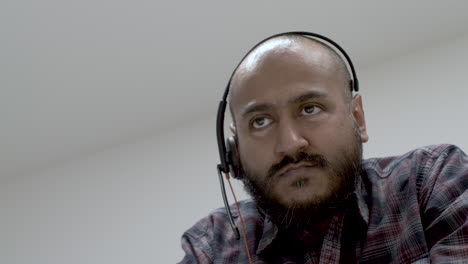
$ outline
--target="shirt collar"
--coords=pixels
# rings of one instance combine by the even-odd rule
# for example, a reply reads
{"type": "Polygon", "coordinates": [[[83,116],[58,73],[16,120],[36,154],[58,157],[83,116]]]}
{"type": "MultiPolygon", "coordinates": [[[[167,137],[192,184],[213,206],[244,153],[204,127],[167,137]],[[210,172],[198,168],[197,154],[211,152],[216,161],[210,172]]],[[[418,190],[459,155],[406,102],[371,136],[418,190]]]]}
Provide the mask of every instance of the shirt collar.
{"type": "Polygon", "coordinates": [[[369,200],[370,196],[363,179],[363,175],[359,176],[361,177],[357,177],[356,186],[354,193],[355,197],[356,197],[357,205],[359,210],[359,214],[365,223],[367,227],[369,223],[369,200]]]}
{"type": "Polygon", "coordinates": [[[278,227],[269,220],[268,217],[264,216],[264,220],[263,231],[257,250],[257,254],[260,254],[274,241],[278,234],[278,227]]]}

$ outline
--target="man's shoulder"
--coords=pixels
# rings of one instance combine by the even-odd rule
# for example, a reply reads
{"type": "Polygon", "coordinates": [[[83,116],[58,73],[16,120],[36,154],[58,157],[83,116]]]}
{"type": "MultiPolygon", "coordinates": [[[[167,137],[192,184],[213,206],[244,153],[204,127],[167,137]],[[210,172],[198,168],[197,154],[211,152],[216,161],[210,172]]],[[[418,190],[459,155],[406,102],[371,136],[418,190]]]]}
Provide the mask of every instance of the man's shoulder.
{"type": "Polygon", "coordinates": [[[360,206],[368,223],[368,237],[369,244],[387,250],[392,247],[383,245],[380,238],[385,237],[388,244],[402,249],[393,256],[398,256],[399,252],[407,252],[416,259],[420,256],[427,254],[427,249],[431,249],[431,261],[442,256],[448,256],[448,251],[455,256],[465,255],[457,251],[457,246],[450,252],[446,248],[433,250],[440,241],[440,245],[457,244],[463,243],[466,233],[462,229],[466,226],[468,175],[468,157],[461,149],[453,145],[444,144],[420,147],[400,156],[370,159],[365,161],[363,165],[364,170],[362,176],[363,182],[362,187],[362,198],[360,206]],[[416,240],[419,247],[414,247],[416,240]]]}
{"type": "MultiPolygon", "coordinates": [[[[218,263],[217,260],[222,259],[231,259],[236,256],[245,257],[243,240],[237,238],[230,224],[228,214],[224,207],[214,210],[206,216],[201,219],[184,233],[181,239],[182,247],[186,253],[184,260],[180,263],[218,263]]],[[[263,220],[259,213],[255,204],[252,200],[245,200],[238,203],[239,209],[243,218],[246,223],[246,234],[249,238],[254,238],[256,234],[263,234],[260,232],[263,227],[263,220]]],[[[239,214],[235,204],[230,206],[235,224],[240,230],[241,227],[239,214]]]]}
{"type": "MultiPolygon", "coordinates": [[[[235,236],[230,224],[227,212],[223,206],[212,211],[206,216],[201,219],[185,232],[184,235],[191,237],[193,239],[198,240],[202,239],[211,240],[216,237],[221,238],[224,240],[229,240],[235,238],[235,236]]],[[[260,217],[254,201],[250,200],[244,200],[239,202],[239,209],[244,219],[259,219],[260,217]]],[[[236,205],[232,204],[230,207],[235,224],[239,227],[240,223],[239,214],[236,205]]]]}
{"type": "Polygon", "coordinates": [[[383,204],[393,203],[396,204],[400,200],[408,200],[414,198],[422,205],[432,197],[434,199],[436,193],[446,191],[447,186],[453,186],[451,193],[461,193],[466,188],[468,171],[468,158],[464,152],[455,145],[444,144],[420,147],[399,156],[386,157],[380,158],[373,158],[363,161],[363,169],[362,178],[366,193],[370,195],[374,203],[379,201],[383,204]]]}
{"type": "Polygon", "coordinates": [[[438,159],[445,158],[451,155],[464,155],[463,151],[457,146],[449,144],[438,144],[436,145],[431,145],[419,147],[399,156],[380,157],[365,159],[363,162],[363,169],[367,172],[372,172],[371,175],[374,174],[379,176],[379,178],[386,178],[394,172],[397,171],[405,171],[417,169],[421,169],[426,170],[431,168],[438,159]]]}

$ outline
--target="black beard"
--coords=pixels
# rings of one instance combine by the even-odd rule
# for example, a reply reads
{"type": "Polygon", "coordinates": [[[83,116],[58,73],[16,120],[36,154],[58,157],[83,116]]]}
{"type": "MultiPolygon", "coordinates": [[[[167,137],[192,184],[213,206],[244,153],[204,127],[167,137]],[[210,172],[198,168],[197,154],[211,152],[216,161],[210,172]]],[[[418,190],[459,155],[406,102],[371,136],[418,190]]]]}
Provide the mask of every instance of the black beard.
{"type": "Polygon", "coordinates": [[[341,210],[346,207],[351,196],[355,189],[356,180],[359,176],[361,172],[362,152],[362,145],[359,134],[355,132],[355,139],[348,150],[343,152],[343,159],[332,162],[321,155],[300,152],[293,156],[285,156],[279,163],[272,166],[268,172],[264,181],[259,181],[257,175],[253,175],[246,168],[242,168],[243,177],[242,178],[246,191],[251,195],[261,213],[265,214],[280,229],[286,231],[299,231],[308,229],[318,225],[323,221],[328,218],[337,210],[341,210]],[[287,165],[297,163],[303,161],[313,162],[322,169],[327,170],[335,185],[329,187],[329,196],[319,199],[315,199],[306,204],[293,204],[286,206],[279,202],[277,198],[271,195],[272,184],[269,184],[276,172],[287,165]]]}

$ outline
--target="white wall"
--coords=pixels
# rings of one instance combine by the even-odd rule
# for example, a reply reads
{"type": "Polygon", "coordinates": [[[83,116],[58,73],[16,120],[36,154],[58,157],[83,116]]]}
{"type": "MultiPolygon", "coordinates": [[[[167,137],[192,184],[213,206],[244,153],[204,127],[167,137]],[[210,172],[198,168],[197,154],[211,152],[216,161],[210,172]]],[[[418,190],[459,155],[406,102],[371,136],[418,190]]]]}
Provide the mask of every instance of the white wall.
{"type": "Polygon", "coordinates": [[[365,156],[379,156],[404,153],[408,150],[419,146],[440,143],[452,143],[458,145],[467,152],[468,146],[468,34],[463,37],[438,44],[428,43],[428,48],[388,61],[360,72],[361,87],[364,94],[364,105],[370,138],[369,142],[365,147],[365,156]]]}
{"type": "Polygon", "coordinates": [[[197,219],[202,217],[215,207],[219,207],[220,201],[215,165],[217,159],[213,120],[207,120],[179,127],[151,139],[141,141],[131,145],[121,146],[47,171],[13,179],[1,185],[0,196],[1,215],[0,220],[0,263],[172,263],[181,258],[180,235],[186,229],[197,219]]]}
{"type": "MultiPolygon", "coordinates": [[[[213,113],[208,113],[204,120],[179,126],[154,137],[128,145],[120,146],[44,171],[9,179],[0,185],[0,263],[34,263],[39,264],[70,263],[173,263],[183,257],[179,242],[180,234],[196,221],[213,209],[222,205],[215,167],[218,160],[214,129],[215,102],[213,102],[213,113]]],[[[365,156],[399,154],[417,146],[445,142],[455,143],[468,151],[468,126],[466,120],[468,92],[467,70],[468,66],[468,36],[410,54],[359,72],[367,118],[370,141],[365,147],[365,156]]],[[[237,186],[239,196],[245,197],[241,189],[237,186]]]]}

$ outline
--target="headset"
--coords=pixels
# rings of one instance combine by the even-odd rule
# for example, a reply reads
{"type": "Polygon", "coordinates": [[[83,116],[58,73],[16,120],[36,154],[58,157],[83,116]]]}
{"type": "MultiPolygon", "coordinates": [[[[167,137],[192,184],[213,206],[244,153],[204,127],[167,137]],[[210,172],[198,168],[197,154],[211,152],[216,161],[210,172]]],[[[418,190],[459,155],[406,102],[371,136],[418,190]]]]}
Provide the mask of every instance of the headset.
{"type": "MultiPolygon", "coordinates": [[[[348,69],[351,73],[352,77],[350,84],[351,91],[359,91],[359,86],[357,76],[352,62],[350,58],[343,48],[339,46],[336,42],[322,35],[310,32],[300,31],[292,31],[273,35],[257,43],[254,47],[250,49],[238,64],[232,73],[228,82],[221,100],[218,107],[216,125],[217,140],[220,158],[220,163],[216,165],[219,178],[221,190],[225,208],[229,219],[230,224],[234,232],[236,239],[240,240],[240,234],[238,229],[234,222],[227,198],[222,174],[224,174],[231,188],[240,219],[242,227],[245,242],[246,241],[245,228],[238,204],[230,181],[230,175],[237,179],[242,179],[239,155],[237,149],[237,139],[234,135],[225,140],[224,131],[224,120],[227,103],[227,99],[232,79],[235,73],[240,65],[248,55],[260,45],[269,40],[280,36],[293,35],[301,36],[318,41],[334,50],[338,50],[347,64],[348,69]]],[[[247,253],[248,251],[247,245],[246,243],[247,253]]]]}

